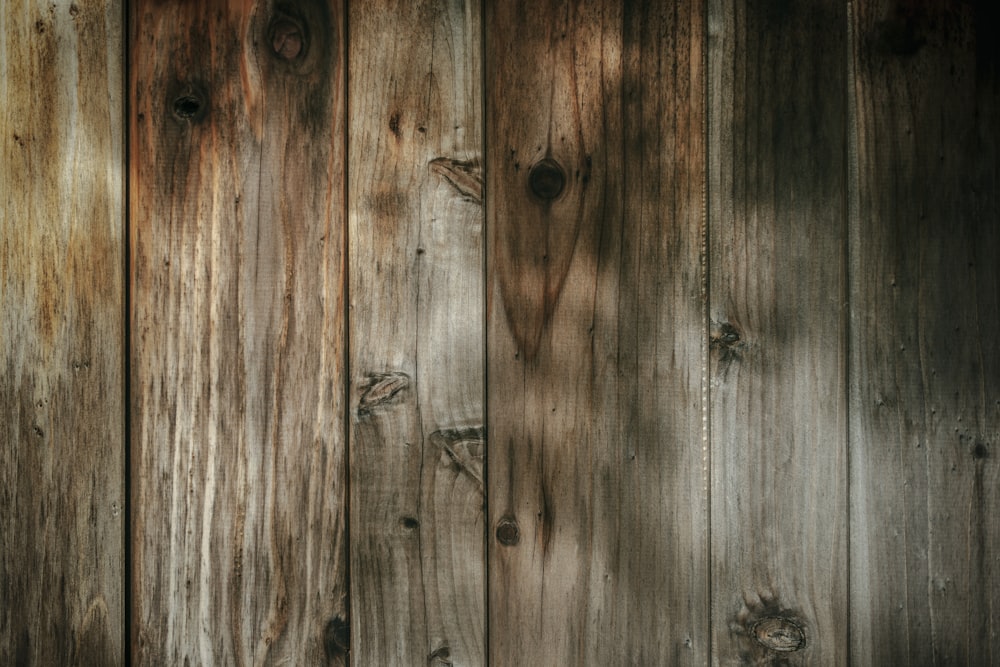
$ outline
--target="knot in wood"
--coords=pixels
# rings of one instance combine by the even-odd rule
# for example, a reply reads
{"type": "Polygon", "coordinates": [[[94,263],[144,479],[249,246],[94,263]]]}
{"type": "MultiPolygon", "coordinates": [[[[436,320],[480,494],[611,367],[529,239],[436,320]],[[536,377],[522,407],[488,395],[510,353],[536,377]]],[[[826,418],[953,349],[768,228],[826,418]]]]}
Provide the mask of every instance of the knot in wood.
{"type": "Polygon", "coordinates": [[[534,195],[543,200],[555,200],[561,193],[565,184],[565,173],[558,163],[551,159],[546,158],[532,166],[528,173],[529,186],[534,195]]]}
{"type": "Polygon", "coordinates": [[[268,37],[275,55],[286,60],[294,60],[302,54],[305,42],[302,28],[292,20],[286,17],[278,17],[273,20],[268,32],[268,37]]]}
{"type": "Polygon", "coordinates": [[[784,617],[770,616],[761,619],[754,623],[751,629],[751,635],[761,645],[771,650],[779,652],[792,652],[800,650],[805,645],[805,636],[802,627],[793,621],[784,617]]]}
{"type": "Polygon", "coordinates": [[[181,119],[191,119],[197,117],[201,111],[202,103],[200,99],[194,95],[183,95],[175,99],[173,107],[174,114],[181,119]]]}
{"type": "Polygon", "coordinates": [[[205,87],[199,83],[188,82],[177,86],[173,92],[170,107],[174,117],[181,121],[196,122],[204,118],[208,110],[208,96],[205,87]]]}
{"type": "Polygon", "coordinates": [[[324,647],[327,657],[332,659],[344,656],[349,652],[350,638],[350,629],[349,622],[339,615],[330,619],[325,626],[323,639],[324,643],[324,647]]]}
{"type": "Polygon", "coordinates": [[[516,521],[513,517],[504,517],[498,524],[496,530],[496,536],[499,542],[505,546],[515,546],[519,543],[520,537],[519,527],[516,521]]]}

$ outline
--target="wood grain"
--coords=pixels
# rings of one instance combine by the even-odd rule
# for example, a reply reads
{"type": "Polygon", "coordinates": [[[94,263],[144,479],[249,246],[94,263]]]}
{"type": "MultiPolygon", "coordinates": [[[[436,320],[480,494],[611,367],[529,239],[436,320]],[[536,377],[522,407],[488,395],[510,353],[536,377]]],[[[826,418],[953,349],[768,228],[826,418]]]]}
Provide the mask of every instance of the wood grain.
{"type": "Polygon", "coordinates": [[[851,228],[851,318],[852,660],[855,664],[988,665],[1000,661],[997,615],[1000,611],[1000,527],[993,513],[1000,502],[1000,356],[994,334],[1000,326],[1000,202],[1000,52],[996,39],[1000,16],[993,3],[865,1],[853,3],[851,138],[854,150],[851,228]]]}
{"type": "Polygon", "coordinates": [[[481,140],[482,92],[480,3],[469,0],[383,0],[351,4],[349,119],[350,334],[353,429],[351,456],[352,659],[355,665],[485,665],[485,585],[483,457],[483,300],[481,140]]]}
{"type": "Polygon", "coordinates": [[[702,259],[705,169],[702,16],[698,4],[608,2],[487,2],[487,58],[488,390],[490,597],[490,658],[497,665],[705,664],[708,659],[707,472],[703,438],[703,373],[707,338],[702,259]]]}
{"type": "Polygon", "coordinates": [[[842,3],[772,1],[757,3],[709,3],[709,172],[709,220],[711,341],[712,549],[713,664],[843,664],[847,658],[847,566],[846,329],[845,93],[846,16],[842,3]]]}
{"type": "Polygon", "coordinates": [[[120,3],[100,0],[33,2],[12,0],[0,12],[0,244],[0,542],[0,665],[123,664],[124,424],[123,375],[123,69],[121,63],[123,32],[120,3]]]}
{"type": "Polygon", "coordinates": [[[131,640],[134,664],[346,664],[348,643],[344,389],[344,23],[341,6],[334,1],[181,3],[140,0],[132,10],[131,89],[132,379],[134,614],[131,640]]]}

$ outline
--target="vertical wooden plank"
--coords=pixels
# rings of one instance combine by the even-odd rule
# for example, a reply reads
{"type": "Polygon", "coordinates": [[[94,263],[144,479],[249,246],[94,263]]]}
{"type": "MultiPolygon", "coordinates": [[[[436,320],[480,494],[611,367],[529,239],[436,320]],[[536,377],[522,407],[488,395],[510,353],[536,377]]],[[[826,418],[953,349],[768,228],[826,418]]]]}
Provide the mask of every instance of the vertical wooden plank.
{"type": "Polygon", "coordinates": [[[705,164],[701,3],[521,2],[488,3],[487,56],[488,391],[490,596],[490,655],[497,665],[707,664],[709,646],[707,473],[703,435],[703,381],[707,336],[702,267],[705,164]]]}
{"type": "Polygon", "coordinates": [[[847,656],[847,531],[845,251],[845,87],[846,21],[844,4],[831,1],[803,3],[774,0],[756,3],[709,3],[709,212],[711,356],[713,663],[718,664],[843,664],[847,656]]]}
{"type": "Polygon", "coordinates": [[[0,589],[0,665],[123,664],[124,403],[123,398],[123,129],[122,6],[111,0],[11,0],[0,11],[0,249],[0,589]]]}
{"type": "Polygon", "coordinates": [[[1000,611],[1000,525],[993,514],[1000,501],[1000,352],[994,339],[1000,324],[1000,202],[1000,51],[996,39],[1000,16],[994,3],[867,1],[853,3],[852,139],[856,156],[851,218],[852,356],[851,360],[852,520],[852,659],[855,664],[988,665],[1000,661],[997,615],[1000,611]]]}
{"type": "Polygon", "coordinates": [[[343,189],[344,165],[343,8],[333,0],[188,3],[139,0],[133,9],[132,41],[132,334],[134,551],[132,644],[134,664],[346,664],[347,655],[345,504],[343,189]]]}
{"type": "Polygon", "coordinates": [[[483,486],[483,325],[481,133],[481,21],[479,0],[381,0],[351,5],[349,118],[350,334],[353,428],[351,455],[352,658],[355,665],[481,665],[485,663],[484,495],[483,486]]]}

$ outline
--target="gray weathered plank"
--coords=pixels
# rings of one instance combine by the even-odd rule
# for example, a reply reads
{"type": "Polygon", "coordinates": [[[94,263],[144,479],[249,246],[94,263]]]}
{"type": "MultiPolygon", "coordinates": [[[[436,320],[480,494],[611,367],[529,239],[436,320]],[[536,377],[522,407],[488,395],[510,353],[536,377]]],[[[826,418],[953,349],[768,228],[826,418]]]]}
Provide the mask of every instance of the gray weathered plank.
{"type": "Polygon", "coordinates": [[[191,3],[139,0],[132,10],[131,76],[132,400],[134,553],[132,647],[134,664],[345,664],[347,657],[346,449],[345,440],[343,192],[344,162],[344,21],[340,2],[321,0],[191,3]]]}
{"type": "Polygon", "coordinates": [[[709,177],[709,209],[711,370],[713,663],[718,664],[842,664],[847,658],[847,604],[846,313],[845,106],[846,19],[844,4],[827,0],[807,3],[774,0],[756,3],[709,2],[709,177]]]}
{"type": "Polygon", "coordinates": [[[852,661],[859,665],[990,665],[1000,661],[997,615],[1000,610],[1000,526],[994,514],[1000,502],[1000,355],[994,334],[1000,327],[1000,176],[1000,49],[996,37],[1000,19],[995,3],[863,1],[853,2],[851,137],[854,155],[851,204],[851,319],[852,661]]]}
{"type": "Polygon", "coordinates": [[[481,665],[485,663],[485,583],[483,459],[483,321],[481,137],[482,95],[480,2],[471,0],[383,0],[351,4],[349,119],[350,374],[352,383],[351,514],[352,661],[357,665],[481,665]]]}
{"type": "Polygon", "coordinates": [[[702,16],[700,3],[608,2],[487,2],[487,59],[488,389],[490,597],[490,658],[496,665],[706,664],[709,649],[707,500],[703,389],[707,342],[702,255],[705,169],[702,16]]]}
{"type": "Polygon", "coordinates": [[[123,398],[123,130],[122,7],[114,0],[53,0],[46,2],[11,0],[0,9],[0,316],[0,624],[0,665],[123,664],[124,403],[123,398]]]}

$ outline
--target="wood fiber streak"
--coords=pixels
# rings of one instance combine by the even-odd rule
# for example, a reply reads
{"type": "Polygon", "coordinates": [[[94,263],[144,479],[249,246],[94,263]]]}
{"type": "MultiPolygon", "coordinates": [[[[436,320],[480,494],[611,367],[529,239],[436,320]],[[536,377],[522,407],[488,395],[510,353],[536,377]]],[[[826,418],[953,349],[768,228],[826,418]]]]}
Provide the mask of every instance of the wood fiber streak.
{"type": "Polygon", "coordinates": [[[496,665],[706,664],[708,660],[707,473],[703,447],[702,367],[707,332],[702,267],[705,162],[702,16],[699,3],[609,2],[487,2],[487,88],[488,390],[490,597],[490,659],[496,665]]]}
{"type": "Polygon", "coordinates": [[[122,14],[119,2],[92,0],[36,2],[10,0],[0,10],[0,406],[0,665],[123,664],[124,424],[123,377],[123,145],[122,14]]]}
{"type": "Polygon", "coordinates": [[[843,3],[773,0],[751,3],[709,2],[709,142],[709,227],[711,348],[712,566],[713,664],[835,665],[847,661],[847,558],[845,161],[846,19],[843,3]],[[777,642],[760,641],[764,627],[787,627],[777,642]]]}
{"type": "Polygon", "coordinates": [[[351,462],[352,662],[360,667],[371,665],[485,665],[485,607],[483,383],[482,132],[481,17],[479,0],[380,0],[351,4],[349,146],[350,350],[352,425],[351,462]]]}
{"type": "Polygon", "coordinates": [[[132,397],[133,596],[132,657],[136,665],[346,665],[347,589],[344,325],[343,184],[344,173],[343,10],[338,2],[319,0],[191,3],[138,0],[132,10],[131,79],[132,397]]]}
{"type": "Polygon", "coordinates": [[[1000,349],[995,342],[1000,323],[1000,176],[1000,51],[996,39],[1000,18],[994,3],[868,0],[854,3],[853,37],[852,140],[855,150],[851,227],[851,320],[852,658],[853,664],[988,665],[1000,662],[1000,561],[1000,526],[995,515],[1000,502],[1000,349]]]}

